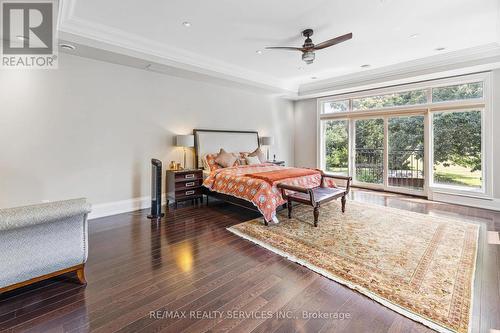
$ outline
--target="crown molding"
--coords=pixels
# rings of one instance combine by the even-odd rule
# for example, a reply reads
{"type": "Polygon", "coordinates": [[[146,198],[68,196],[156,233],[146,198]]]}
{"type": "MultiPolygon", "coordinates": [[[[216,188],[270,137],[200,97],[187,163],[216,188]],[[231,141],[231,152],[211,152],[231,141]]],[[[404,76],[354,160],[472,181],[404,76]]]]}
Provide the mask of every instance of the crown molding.
{"type": "Polygon", "coordinates": [[[113,27],[88,21],[74,16],[76,0],[62,0],[59,12],[58,27],[61,38],[70,42],[74,42],[97,48],[104,48],[108,51],[115,52],[134,57],[142,57],[149,56],[158,64],[169,66],[233,81],[278,89],[285,93],[297,94],[298,85],[263,74],[197,54],[192,52],[171,47],[113,27]]]}
{"type": "Polygon", "coordinates": [[[308,84],[304,84],[299,87],[298,96],[294,99],[303,99],[319,97],[348,92],[354,88],[358,90],[371,89],[377,88],[383,85],[401,84],[423,80],[429,80],[449,76],[469,74],[475,72],[490,70],[500,67],[500,43],[492,43],[476,47],[433,56],[410,61],[366,71],[332,78],[308,84]]]}
{"type": "Polygon", "coordinates": [[[143,60],[158,65],[156,72],[168,74],[172,71],[167,68],[175,68],[225,81],[248,85],[270,91],[279,96],[294,100],[326,96],[360,87],[368,89],[379,86],[383,83],[408,83],[410,79],[429,79],[442,77],[446,75],[458,75],[495,68],[499,68],[500,58],[500,8],[499,6],[498,42],[467,49],[432,56],[374,69],[335,77],[311,83],[301,84],[293,80],[284,80],[251,70],[160,43],[109,26],[88,21],[75,16],[75,9],[77,0],[60,0],[58,20],[58,30],[61,39],[113,53],[143,60]]]}

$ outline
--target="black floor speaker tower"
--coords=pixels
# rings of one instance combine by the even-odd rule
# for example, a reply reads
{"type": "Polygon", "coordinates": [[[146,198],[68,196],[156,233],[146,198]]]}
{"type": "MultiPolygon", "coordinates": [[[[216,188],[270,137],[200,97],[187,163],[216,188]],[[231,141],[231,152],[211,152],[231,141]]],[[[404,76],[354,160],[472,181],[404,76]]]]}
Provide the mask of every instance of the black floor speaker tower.
{"type": "Polygon", "coordinates": [[[161,197],[162,189],[161,191],[162,175],[162,162],[157,159],[151,159],[152,168],[151,177],[151,213],[147,217],[150,219],[159,219],[165,215],[161,211],[161,197]]]}

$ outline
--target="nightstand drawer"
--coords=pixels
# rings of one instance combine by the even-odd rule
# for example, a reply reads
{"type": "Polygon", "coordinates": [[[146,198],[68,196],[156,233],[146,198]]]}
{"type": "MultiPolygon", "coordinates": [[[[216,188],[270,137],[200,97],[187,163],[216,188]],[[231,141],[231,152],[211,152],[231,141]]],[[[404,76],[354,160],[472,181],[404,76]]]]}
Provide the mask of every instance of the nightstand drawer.
{"type": "Polygon", "coordinates": [[[193,180],[188,180],[176,181],[175,184],[175,190],[177,191],[185,189],[190,189],[200,187],[202,183],[202,180],[200,179],[197,179],[193,180]]]}
{"type": "Polygon", "coordinates": [[[201,188],[199,186],[198,188],[192,189],[184,189],[180,191],[176,190],[175,193],[175,199],[181,199],[190,197],[201,196],[202,194],[201,188]]]}
{"type": "Polygon", "coordinates": [[[192,180],[202,179],[203,176],[201,171],[194,171],[192,172],[180,173],[175,174],[175,181],[177,182],[181,182],[185,181],[192,180]]]}

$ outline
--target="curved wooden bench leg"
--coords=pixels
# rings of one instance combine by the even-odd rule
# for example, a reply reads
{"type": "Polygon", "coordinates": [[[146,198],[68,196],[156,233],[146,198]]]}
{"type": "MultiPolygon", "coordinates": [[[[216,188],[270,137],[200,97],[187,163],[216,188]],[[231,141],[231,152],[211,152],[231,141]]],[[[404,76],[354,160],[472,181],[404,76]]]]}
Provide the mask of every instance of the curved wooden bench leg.
{"type": "Polygon", "coordinates": [[[342,213],[345,213],[346,201],[346,195],[342,196],[341,200],[342,206],[342,213]]]}
{"type": "Polygon", "coordinates": [[[87,283],[85,276],[84,265],[81,266],[81,267],[76,270],[76,273],[79,283],[83,285],[86,285],[87,283]]]}
{"type": "Polygon", "coordinates": [[[292,203],[292,202],[289,198],[287,203],[288,213],[288,218],[291,219],[292,215],[292,208],[293,210],[292,203]]]}
{"type": "Polygon", "coordinates": [[[319,206],[315,206],[313,211],[314,217],[314,225],[316,228],[318,224],[319,214],[319,206]]]}

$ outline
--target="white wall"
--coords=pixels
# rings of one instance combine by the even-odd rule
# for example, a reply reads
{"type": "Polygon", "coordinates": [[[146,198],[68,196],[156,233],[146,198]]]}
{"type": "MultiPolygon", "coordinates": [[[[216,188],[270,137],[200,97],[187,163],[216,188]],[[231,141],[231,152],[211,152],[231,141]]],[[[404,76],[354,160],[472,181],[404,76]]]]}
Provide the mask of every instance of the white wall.
{"type": "Polygon", "coordinates": [[[189,80],[60,53],[59,70],[0,70],[0,208],[51,200],[86,196],[94,205],[148,196],[150,192],[150,157],[162,159],[166,167],[170,160],[182,161],[182,150],[173,146],[173,135],[191,133],[192,128],[256,130],[262,135],[275,135],[275,145],[272,151],[289,164],[294,162],[293,137],[293,103],[266,95],[189,80]]]}
{"type": "Polygon", "coordinates": [[[295,116],[294,120],[295,124],[295,145],[294,150],[295,162],[295,166],[300,167],[317,167],[317,103],[316,99],[309,99],[303,100],[296,101],[294,106],[295,110],[295,116]]]}
{"type": "MultiPolygon", "coordinates": [[[[317,106],[316,99],[295,101],[295,166],[317,167],[317,106]]],[[[493,132],[493,152],[492,156],[493,172],[493,198],[500,198],[500,135],[497,134],[497,129],[500,128],[500,70],[495,70],[492,74],[492,110],[493,132]]]]}

